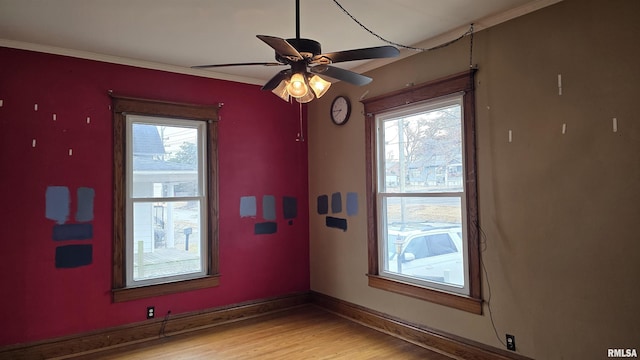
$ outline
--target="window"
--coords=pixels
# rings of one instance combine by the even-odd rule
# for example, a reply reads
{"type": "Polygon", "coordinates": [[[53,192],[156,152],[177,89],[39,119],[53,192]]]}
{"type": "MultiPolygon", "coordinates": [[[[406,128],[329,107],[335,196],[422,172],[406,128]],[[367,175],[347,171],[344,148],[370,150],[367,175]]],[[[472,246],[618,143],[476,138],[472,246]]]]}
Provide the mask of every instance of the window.
{"type": "Polygon", "coordinates": [[[363,101],[369,119],[366,124],[367,140],[367,197],[369,217],[369,285],[476,313],[481,313],[480,282],[475,164],[474,107],[473,82],[475,70],[363,101]]]}
{"type": "Polygon", "coordinates": [[[217,285],[217,182],[216,133],[217,107],[162,102],[129,98],[112,95],[114,114],[114,257],[113,286],[114,301],[123,301],[217,285]]]}
{"type": "Polygon", "coordinates": [[[125,115],[127,136],[126,151],[126,224],[126,287],[133,287],[201,277],[207,273],[206,260],[207,248],[206,227],[207,193],[206,189],[207,175],[205,169],[207,158],[204,145],[206,140],[206,122],[190,120],[158,118],[138,115],[125,115]]]}

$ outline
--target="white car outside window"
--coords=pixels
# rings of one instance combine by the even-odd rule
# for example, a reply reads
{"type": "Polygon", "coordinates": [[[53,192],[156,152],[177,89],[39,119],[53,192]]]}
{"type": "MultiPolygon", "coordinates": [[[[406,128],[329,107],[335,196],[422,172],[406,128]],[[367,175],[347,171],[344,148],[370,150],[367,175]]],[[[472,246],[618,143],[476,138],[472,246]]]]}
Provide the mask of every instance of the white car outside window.
{"type": "Polygon", "coordinates": [[[390,272],[429,281],[443,283],[460,287],[464,286],[462,239],[462,230],[460,226],[443,226],[441,227],[426,227],[421,230],[415,230],[403,231],[390,229],[388,233],[388,259],[386,269],[390,272]],[[398,246],[400,246],[400,256],[398,256],[398,246]]]}

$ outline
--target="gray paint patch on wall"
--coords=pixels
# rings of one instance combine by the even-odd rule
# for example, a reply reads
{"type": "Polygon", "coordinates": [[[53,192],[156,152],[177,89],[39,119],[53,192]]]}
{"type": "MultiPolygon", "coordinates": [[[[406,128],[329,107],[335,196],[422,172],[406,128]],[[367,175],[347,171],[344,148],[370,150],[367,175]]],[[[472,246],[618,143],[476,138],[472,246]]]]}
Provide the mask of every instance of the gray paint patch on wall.
{"type": "Polygon", "coordinates": [[[85,187],[81,187],[77,189],[77,196],[78,206],[77,211],[75,217],[76,221],[83,222],[92,221],[94,217],[93,210],[95,193],[94,189],[85,187]]]}
{"type": "Polygon", "coordinates": [[[257,213],[256,197],[254,196],[245,196],[240,198],[240,216],[243,217],[255,217],[257,213]]]}
{"type": "Polygon", "coordinates": [[[277,223],[273,222],[265,222],[261,223],[256,223],[254,226],[254,234],[258,235],[261,234],[273,234],[277,232],[277,223]]]}
{"type": "Polygon", "coordinates": [[[70,196],[68,187],[60,186],[47,186],[45,197],[46,199],[46,210],[45,214],[46,218],[56,221],[59,224],[63,224],[67,221],[70,211],[70,196]]]}
{"type": "Polygon", "coordinates": [[[263,208],[263,218],[266,220],[276,220],[276,207],[275,196],[271,195],[264,195],[262,204],[263,208]]]}
{"type": "Polygon", "coordinates": [[[81,223],[83,224],[58,224],[53,227],[52,236],[54,241],[71,240],[82,240],[91,239],[93,236],[93,228],[92,224],[81,223]]]}
{"type": "Polygon", "coordinates": [[[348,192],[347,194],[346,201],[347,215],[350,216],[357,215],[358,211],[358,197],[357,193],[353,192],[348,192]]]}
{"type": "Polygon", "coordinates": [[[331,210],[333,214],[342,212],[342,205],[341,194],[340,192],[336,192],[331,195],[331,210]]]}

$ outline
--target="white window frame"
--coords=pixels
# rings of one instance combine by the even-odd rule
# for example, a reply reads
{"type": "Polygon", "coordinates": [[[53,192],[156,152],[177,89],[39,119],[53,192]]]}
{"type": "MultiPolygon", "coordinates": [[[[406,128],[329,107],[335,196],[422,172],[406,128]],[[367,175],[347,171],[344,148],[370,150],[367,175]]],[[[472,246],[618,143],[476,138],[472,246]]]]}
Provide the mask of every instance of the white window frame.
{"type": "Polygon", "coordinates": [[[460,156],[464,174],[465,154],[465,143],[463,127],[464,121],[464,107],[463,94],[456,94],[440,98],[432,99],[375,115],[376,130],[377,176],[377,182],[376,197],[378,213],[378,237],[382,245],[378,247],[378,261],[380,265],[379,276],[421,286],[468,296],[470,292],[469,284],[467,227],[466,184],[462,183],[462,191],[450,192],[385,192],[386,177],[385,168],[385,122],[404,118],[454,105],[460,106],[461,150],[460,156]],[[387,233],[386,200],[391,197],[398,198],[426,198],[449,197],[459,198],[462,212],[461,217],[462,236],[464,285],[460,286],[432,281],[409,276],[386,270],[388,262],[387,245],[387,233]]]}
{"type": "Polygon", "coordinates": [[[207,255],[209,251],[206,228],[208,192],[207,187],[208,182],[206,169],[207,159],[207,153],[206,149],[207,139],[206,122],[194,120],[171,118],[165,118],[137,115],[125,115],[126,131],[126,201],[125,205],[126,221],[126,286],[131,287],[136,287],[153,285],[191,279],[200,278],[207,275],[207,255]],[[133,276],[134,264],[134,203],[163,202],[175,202],[179,201],[197,201],[199,205],[199,228],[197,240],[199,244],[200,266],[200,271],[196,272],[151,278],[136,281],[133,276]],[[197,159],[198,185],[195,196],[183,197],[176,196],[170,197],[133,197],[133,190],[134,177],[133,171],[133,124],[141,124],[159,126],[170,126],[197,129],[197,159]]]}

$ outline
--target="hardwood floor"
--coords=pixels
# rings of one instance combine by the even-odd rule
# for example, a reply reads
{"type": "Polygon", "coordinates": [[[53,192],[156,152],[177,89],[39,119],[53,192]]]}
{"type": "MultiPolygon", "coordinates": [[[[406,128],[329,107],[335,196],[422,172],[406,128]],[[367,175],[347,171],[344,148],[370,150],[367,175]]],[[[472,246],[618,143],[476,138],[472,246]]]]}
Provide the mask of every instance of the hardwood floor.
{"type": "Polygon", "coordinates": [[[105,360],[116,359],[214,359],[218,360],[239,359],[293,359],[402,359],[451,360],[451,358],[358,324],[311,305],[308,305],[274,314],[214,327],[187,334],[168,337],[162,337],[155,341],[89,355],[80,358],[105,360]]]}

